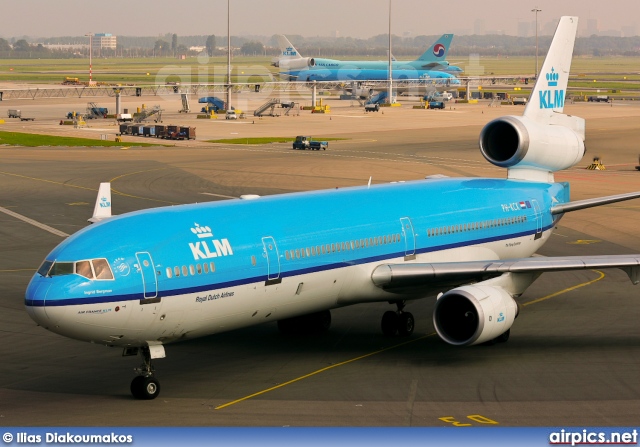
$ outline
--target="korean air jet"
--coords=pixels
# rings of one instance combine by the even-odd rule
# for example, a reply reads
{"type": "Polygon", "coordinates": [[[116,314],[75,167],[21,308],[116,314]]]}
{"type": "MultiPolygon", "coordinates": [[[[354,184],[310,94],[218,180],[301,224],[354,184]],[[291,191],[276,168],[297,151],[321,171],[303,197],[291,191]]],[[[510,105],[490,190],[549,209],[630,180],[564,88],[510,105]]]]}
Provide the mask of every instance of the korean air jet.
{"type": "MultiPolygon", "coordinates": [[[[380,73],[388,73],[388,65],[388,61],[369,61],[357,60],[345,61],[322,58],[303,58],[287,38],[283,35],[278,35],[277,38],[281,52],[280,57],[274,60],[271,64],[282,69],[281,74],[286,76],[293,80],[350,80],[354,79],[352,71],[359,74],[363,71],[370,70],[369,75],[374,77],[362,77],[358,79],[376,80],[380,79],[384,80],[388,79],[388,74],[384,78],[380,73]],[[376,73],[381,75],[375,78],[376,73]]],[[[428,73],[433,72],[432,77],[438,77],[435,73],[440,72],[449,77],[454,78],[453,74],[458,74],[463,71],[458,66],[451,66],[446,59],[453,36],[452,34],[444,34],[426,51],[414,61],[398,61],[394,58],[392,62],[392,70],[404,71],[402,79],[416,79],[428,73]]]]}
{"type": "MultiPolygon", "coordinates": [[[[375,302],[388,302],[391,308],[381,316],[383,334],[409,336],[414,330],[414,316],[407,310],[413,300],[437,296],[432,321],[440,338],[456,347],[507,340],[519,310],[517,299],[543,272],[600,268],[622,268],[635,285],[640,279],[640,255],[561,257],[533,257],[565,213],[640,197],[638,192],[571,202],[569,183],[554,181],[554,172],[575,166],[584,155],[585,120],[562,113],[578,19],[574,17],[562,17],[531,97],[522,116],[506,116],[487,123],[479,137],[480,151],[491,164],[506,168],[506,178],[430,178],[409,182],[306,192],[150,209],[116,216],[104,211],[95,223],[69,237],[48,255],[26,289],[25,310],[40,326],[66,337],[123,349],[125,354],[139,354],[143,363],[130,388],[135,398],[154,399],[161,390],[151,361],[164,357],[166,344],[276,320],[283,332],[303,328],[328,329],[333,308],[375,302]]],[[[98,195],[98,202],[111,202],[109,197],[98,195]]]]}

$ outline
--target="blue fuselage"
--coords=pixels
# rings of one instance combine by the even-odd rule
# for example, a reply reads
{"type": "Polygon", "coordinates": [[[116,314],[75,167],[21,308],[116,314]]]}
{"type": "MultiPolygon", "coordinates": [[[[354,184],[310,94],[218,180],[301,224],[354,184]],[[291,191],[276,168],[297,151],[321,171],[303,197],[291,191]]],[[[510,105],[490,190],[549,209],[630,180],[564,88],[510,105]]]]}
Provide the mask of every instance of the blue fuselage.
{"type": "MultiPolygon", "coordinates": [[[[434,179],[401,183],[299,193],[151,209],[121,215],[83,229],[57,246],[45,259],[60,267],[49,275],[36,273],[27,288],[25,304],[31,316],[39,323],[65,335],[108,344],[119,344],[114,338],[121,337],[125,345],[139,342],[123,329],[136,318],[150,318],[142,324],[152,324],[154,316],[145,317],[145,303],[155,302],[156,310],[163,318],[169,308],[181,319],[171,333],[193,336],[207,334],[207,324],[221,316],[248,314],[234,324],[226,323],[225,329],[247,325],[254,307],[262,309],[267,319],[281,307],[280,317],[310,310],[385,299],[385,293],[371,285],[371,269],[382,262],[393,260],[442,261],[495,259],[529,256],[542,244],[536,236],[552,227],[554,222],[549,210],[552,204],[568,202],[568,184],[491,179],[434,179]],[[319,298],[316,302],[297,302],[302,289],[319,298]],[[113,277],[98,278],[101,263],[110,265],[113,277]],[[75,273],[67,265],[74,264],[76,270],[88,267],[89,277],[75,273]],[[200,321],[192,333],[185,329],[186,321],[200,321]],[[78,332],[78,322],[86,322],[89,335],[78,332]],[[206,313],[202,300],[218,302],[206,313]],[[91,332],[103,317],[104,332],[91,332]],[[65,332],[63,322],[73,321],[73,329],[65,332]],[[94,277],[84,260],[93,260],[94,277]]],[[[153,335],[162,338],[160,328],[153,335]]]]}

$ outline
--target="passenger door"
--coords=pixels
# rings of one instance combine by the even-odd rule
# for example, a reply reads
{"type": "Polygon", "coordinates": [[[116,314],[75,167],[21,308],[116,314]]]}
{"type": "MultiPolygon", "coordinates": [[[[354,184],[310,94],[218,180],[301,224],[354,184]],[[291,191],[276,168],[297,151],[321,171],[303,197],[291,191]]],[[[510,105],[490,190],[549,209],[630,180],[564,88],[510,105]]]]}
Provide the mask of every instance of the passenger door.
{"type": "Polygon", "coordinates": [[[146,252],[137,252],[136,257],[138,261],[138,265],[141,275],[143,287],[143,299],[141,300],[141,304],[146,304],[161,301],[158,297],[158,286],[157,277],[154,264],[150,253],[146,252]]]}
{"type": "Polygon", "coordinates": [[[267,262],[267,278],[265,285],[277,284],[281,282],[280,273],[280,265],[278,249],[274,238],[270,236],[262,238],[264,252],[267,262]]]}

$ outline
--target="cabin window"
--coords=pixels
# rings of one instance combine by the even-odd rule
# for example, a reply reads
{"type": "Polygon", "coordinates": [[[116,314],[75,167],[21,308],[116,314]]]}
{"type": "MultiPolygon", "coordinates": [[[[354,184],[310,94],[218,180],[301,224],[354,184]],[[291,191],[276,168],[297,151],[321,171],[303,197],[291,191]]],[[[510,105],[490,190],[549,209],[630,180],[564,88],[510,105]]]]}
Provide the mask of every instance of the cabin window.
{"type": "Polygon", "coordinates": [[[305,249],[306,255],[308,257],[310,257],[310,249],[308,247],[305,249]]]}
{"type": "Polygon", "coordinates": [[[360,248],[360,242],[361,241],[357,240],[355,242],[355,248],[358,249],[360,248]]]}
{"type": "MultiPolygon", "coordinates": [[[[285,257],[287,261],[288,259],[289,261],[290,257],[289,251],[285,251],[285,257]]],[[[253,264],[253,259],[252,262],[253,264]]]]}
{"type": "Polygon", "coordinates": [[[298,260],[300,257],[300,253],[299,249],[295,249],[295,256],[298,260]]]}
{"type": "Polygon", "coordinates": [[[257,260],[256,262],[256,258],[253,254],[251,257],[251,262],[252,266],[256,266],[257,260]]]}
{"type": "Polygon", "coordinates": [[[177,265],[174,269],[175,276],[178,277],[180,276],[180,270],[178,266],[177,265]]]}
{"type": "Polygon", "coordinates": [[[172,271],[171,267],[167,267],[166,270],[166,274],[168,278],[172,278],[173,274],[172,276],[172,271]]]}
{"type": "Polygon", "coordinates": [[[196,266],[197,272],[200,276],[202,273],[202,268],[201,264],[197,264],[196,266]]]}
{"type": "Polygon", "coordinates": [[[182,270],[183,276],[188,276],[188,271],[186,266],[182,266],[182,270]]]}
{"type": "Polygon", "coordinates": [[[209,267],[207,263],[204,263],[203,266],[204,273],[209,273],[209,267]]]}
{"type": "Polygon", "coordinates": [[[215,266],[214,262],[210,262],[210,269],[211,273],[215,272],[215,266]]]}
{"type": "Polygon", "coordinates": [[[195,269],[193,265],[190,265],[189,267],[189,271],[192,276],[195,275],[195,269]]]}
{"type": "Polygon", "coordinates": [[[312,246],[311,251],[311,255],[314,256],[316,255],[316,247],[314,246],[312,246]]]}

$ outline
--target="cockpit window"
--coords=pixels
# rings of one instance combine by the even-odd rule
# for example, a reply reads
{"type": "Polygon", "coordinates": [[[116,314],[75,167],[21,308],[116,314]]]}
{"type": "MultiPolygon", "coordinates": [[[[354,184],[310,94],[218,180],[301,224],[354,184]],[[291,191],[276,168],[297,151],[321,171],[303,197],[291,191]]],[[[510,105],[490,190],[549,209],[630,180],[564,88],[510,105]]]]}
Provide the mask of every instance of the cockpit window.
{"type": "Polygon", "coordinates": [[[114,278],[112,271],[106,259],[100,257],[99,259],[87,260],[72,262],[64,262],[45,260],[38,270],[38,274],[42,276],[50,277],[63,275],[67,275],[75,273],[88,279],[92,280],[96,279],[101,280],[113,280],[114,278]]]}
{"type": "Polygon", "coordinates": [[[37,272],[39,274],[42,276],[47,276],[49,272],[53,263],[53,261],[47,260],[45,260],[40,267],[37,272]]]}
{"type": "Polygon", "coordinates": [[[92,270],[90,261],[80,261],[76,263],[75,273],[77,274],[87,278],[88,279],[93,279],[94,275],[92,270]]]}
{"type": "Polygon", "coordinates": [[[92,261],[95,272],[96,278],[104,280],[110,280],[114,279],[113,274],[108,263],[107,263],[106,259],[94,259],[92,261]]]}
{"type": "Polygon", "coordinates": [[[49,272],[49,276],[54,277],[52,276],[66,275],[74,273],[74,262],[59,262],[55,261],[49,272]]]}

